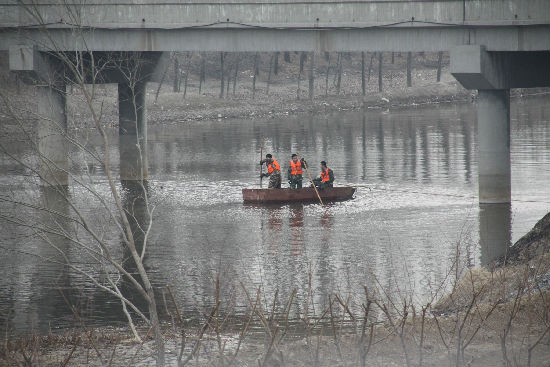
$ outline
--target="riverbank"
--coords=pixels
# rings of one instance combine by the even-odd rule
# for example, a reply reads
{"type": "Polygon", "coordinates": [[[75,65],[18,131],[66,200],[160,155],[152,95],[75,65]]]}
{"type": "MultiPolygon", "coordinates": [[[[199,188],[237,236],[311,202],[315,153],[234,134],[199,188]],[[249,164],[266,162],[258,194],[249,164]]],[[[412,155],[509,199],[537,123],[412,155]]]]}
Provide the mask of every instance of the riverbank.
{"type": "MultiPolygon", "coordinates": [[[[350,56],[336,88],[336,75],[329,62],[323,59],[317,62],[314,74],[313,97],[309,99],[306,71],[300,74],[300,85],[298,84],[299,64],[294,54],[290,63],[281,63],[277,75],[268,76],[267,70],[262,70],[253,82],[252,65],[241,64],[237,84],[230,80],[229,88],[225,87],[223,97],[220,99],[221,83],[216,77],[219,71],[211,66],[211,75],[201,82],[199,76],[190,69],[186,88],[173,92],[173,81],[168,79],[162,84],[151,82],[147,84],[146,106],[148,124],[176,124],[225,119],[248,119],[278,117],[305,114],[314,114],[365,109],[396,109],[444,103],[476,101],[477,92],[464,89],[450,73],[448,55],[443,55],[440,81],[437,81],[437,53],[424,53],[416,58],[411,78],[412,87],[407,86],[406,55],[397,55],[392,59],[389,52],[385,57],[382,78],[382,91],[379,91],[379,81],[376,67],[372,67],[369,77],[365,76],[365,96],[362,92],[361,66],[356,57],[350,56]],[[325,70],[329,70],[328,78],[325,70]]],[[[35,121],[37,109],[34,88],[17,80],[14,74],[3,72],[0,76],[3,91],[9,105],[23,121],[35,121]]],[[[93,87],[94,105],[97,114],[105,125],[118,126],[117,84],[99,84],[93,87]]],[[[69,126],[80,127],[91,124],[91,112],[78,88],[67,86],[67,113],[69,126]]],[[[517,89],[511,92],[512,98],[522,98],[533,94],[550,93],[548,89],[525,90],[517,89]]],[[[12,116],[5,103],[0,106],[0,118],[9,122],[12,116]]],[[[0,70],[7,70],[7,58],[0,56],[0,70]]]]}

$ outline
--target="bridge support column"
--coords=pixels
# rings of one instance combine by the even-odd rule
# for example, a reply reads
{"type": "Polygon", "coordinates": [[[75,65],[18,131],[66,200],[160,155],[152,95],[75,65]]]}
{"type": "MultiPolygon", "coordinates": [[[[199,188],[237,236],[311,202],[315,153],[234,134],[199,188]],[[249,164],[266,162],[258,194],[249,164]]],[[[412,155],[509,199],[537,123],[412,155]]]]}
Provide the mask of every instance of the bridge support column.
{"type": "Polygon", "coordinates": [[[68,163],[68,152],[67,127],[65,81],[63,77],[63,67],[60,62],[38,51],[34,46],[14,45],[9,48],[9,65],[10,71],[17,73],[27,84],[34,85],[38,104],[37,109],[38,122],[37,126],[38,146],[38,152],[40,160],[40,186],[64,186],[69,184],[68,163]]]}
{"type": "Polygon", "coordinates": [[[481,255],[480,261],[482,265],[488,265],[494,260],[505,255],[511,243],[511,203],[505,203],[503,204],[479,204],[479,236],[481,255]]]}
{"type": "Polygon", "coordinates": [[[118,83],[118,90],[119,114],[119,136],[120,168],[120,180],[138,180],[147,179],[148,175],[147,144],[147,127],[145,102],[146,82],[142,81],[132,85],[128,83],[118,83]]]}
{"type": "Polygon", "coordinates": [[[478,45],[463,45],[451,49],[450,53],[451,63],[450,67],[452,75],[467,89],[475,89],[479,90],[478,113],[479,159],[479,203],[511,203],[510,170],[510,112],[509,89],[514,88],[522,88],[545,87],[550,86],[550,52],[488,52],[484,46],[478,45]]]}
{"type": "Polygon", "coordinates": [[[511,229],[511,182],[510,139],[510,102],[509,89],[516,88],[550,87],[550,52],[489,52],[481,45],[464,45],[451,49],[451,72],[466,89],[478,89],[477,117],[478,121],[478,149],[480,224],[481,261],[484,265],[505,254],[510,245],[511,229]]]}
{"type": "Polygon", "coordinates": [[[510,105],[509,90],[479,90],[477,111],[478,123],[478,156],[479,200],[480,204],[511,203],[511,173],[510,150],[510,105]]]}
{"type": "Polygon", "coordinates": [[[66,103],[66,98],[64,90],[47,86],[40,86],[36,88],[38,104],[38,124],[37,128],[38,142],[38,147],[40,158],[40,182],[41,186],[64,186],[69,184],[68,143],[66,137],[67,130],[66,103]]]}

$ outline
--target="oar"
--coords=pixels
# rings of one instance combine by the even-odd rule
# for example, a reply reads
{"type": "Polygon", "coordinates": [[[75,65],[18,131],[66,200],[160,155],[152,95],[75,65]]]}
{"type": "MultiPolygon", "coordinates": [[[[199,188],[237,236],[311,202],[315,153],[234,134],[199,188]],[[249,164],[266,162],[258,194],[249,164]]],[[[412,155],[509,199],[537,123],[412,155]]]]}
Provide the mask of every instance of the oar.
{"type": "MultiPolygon", "coordinates": [[[[263,164],[260,164],[260,188],[262,188],[263,170],[263,164]]],[[[262,161],[263,153],[263,136],[261,139],[260,162],[262,161]]]]}
{"type": "MultiPolygon", "coordinates": [[[[308,175],[311,183],[314,189],[321,204],[321,205],[325,205],[324,204],[317,189],[310,173],[307,167],[307,164],[304,164],[304,168],[305,168],[308,175]]],[[[299,152],[298,155],[302,161],[303,158],[299,152]]]]}

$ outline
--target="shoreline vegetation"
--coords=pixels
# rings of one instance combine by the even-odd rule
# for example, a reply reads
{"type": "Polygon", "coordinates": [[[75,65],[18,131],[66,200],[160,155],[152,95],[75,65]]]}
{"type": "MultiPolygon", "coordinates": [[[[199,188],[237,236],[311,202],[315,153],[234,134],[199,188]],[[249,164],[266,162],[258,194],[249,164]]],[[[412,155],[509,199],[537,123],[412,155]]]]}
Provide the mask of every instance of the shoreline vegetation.
{"type": "MultiPolygon", "coordinates": [[[[315,287],[310,276],[307,295],[292,291],[287,298],[263,294],[262,288],[248,289],[238,282],[230,300],[220,297],[220,286],[217,280],[214,306],[204,306],[202,317],[192,323],[180,314],[177,303],[167,294],[161,307],[171,321],[163,321],[162,331],[166,339],[166,365],[275,366],[443,366],[541,366],[550,364],[550,213],[511,248],[509,257],[495,261],[491,266],[471,269],[461,262],[461,246],[457,244],[456,257],[450,261],[444,284],[438,285],[431,300],[419,302],[411,296],[387,293],[381,284],[358,295],[331,294],[324,309],[315,309],[310,302],[315,287]],[[237,298],[247,308],[238,321],[232,313],[237,298]]],[[[311,55],[300,53],[225,55],[219,53],[174,55],[161,83],[149,83],[147,101],[149,123],[188,123],[229,118],[247,119],[372,108],[398,108],[445,102],[475,100],[475,93],[463,89],[448,72],[448,55],[435,53],[382,55],[355,53],[316,55],[314,67],[309,62],[311,55]]],[[[32,334],[14,335],[6,323],[0,339],[0,366],[154,366],[156,353],[152,332],[146,325],[136,325],[139,342],[129,327],[94,328],[86,324],[77,309],[72,308],[77,327],[43,335],[32,334]]],[[[25,121],[32,121],[33,90],[6,72],[7,59],[0,57],[0,80],[25,121]]],[[[115,126],[118,122],[116,87],[94,86],[95,105],[100,111],[102,124],[115,126]]],[[[81,122],[91,118],[80,93],[68,86],[68,120],[81,122]]],[[[0,118],[7,119],[4,129],[9,132],[9,116],[0,108],[0,118]]],[[[512,95],[521,97],[528,91],[516,90],[512,95]]],[[[545,89],[528,93],[549,93],[545,89]]]]}

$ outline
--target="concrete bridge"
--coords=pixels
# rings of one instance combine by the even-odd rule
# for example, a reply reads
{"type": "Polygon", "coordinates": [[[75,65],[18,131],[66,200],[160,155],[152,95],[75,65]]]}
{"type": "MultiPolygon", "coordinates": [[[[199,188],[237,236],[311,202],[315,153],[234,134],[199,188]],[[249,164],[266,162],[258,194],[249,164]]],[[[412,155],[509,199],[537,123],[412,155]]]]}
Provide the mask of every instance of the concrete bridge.
{"type": "Polygon", "coordinates": [[[147,176],[146,141],[146,117],[144,105],[145,82],[155,75],[154,69],[164,51],[399,51],[451,51],[451,72],[466,88],[479,90],[478,118],[479,134],[479,203],[511,203],[510,170],[510,136],[509,89],[515,88],[550,87],[550,0],[343,0],[236,0],[192,2],[180,2],[160,0],[136,1],[129,0],[77,2],[0,0],[0,50],[9,50],[11,69],[44,86],[38,88],[40,114],[45,116],[39,125],[40,149],[47,159],[62,168],[44,167],[45,183],[68,184],[66,148],[54,132],[58,126],[66,127],[64,88],[67,73],[54,56],[64,51],[81,51],[83,65],[90,66],[93,53],[95,63],[115,51],[131,65],[140,54],[139,77],[130,82],[122,71],[106,68],[93,82],[119,83],[119,110],[121,147],[130,147],[121,151],[121,179],[139,179],[147,176]],[[136,140],[143,149],[135,151],[136,140]]]}

